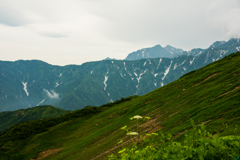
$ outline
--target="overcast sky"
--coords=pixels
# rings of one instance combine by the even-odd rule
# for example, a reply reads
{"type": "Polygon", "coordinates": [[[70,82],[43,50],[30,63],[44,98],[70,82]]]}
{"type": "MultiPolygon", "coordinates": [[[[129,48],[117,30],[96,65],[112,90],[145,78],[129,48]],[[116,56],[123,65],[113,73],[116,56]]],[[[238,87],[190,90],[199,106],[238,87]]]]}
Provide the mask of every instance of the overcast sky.
{"type": "Polygon", "coordinates": [[[139,49],[153,46],[159,44],[164,47],[168,45],[186,50],[190,50],[194,48],[208,48],[214,41],[228,40],[233,37],[240,38],[240,0],[0,0],[0,60],[4,60],[13,61],[21,59],[27,60],[38,59],[54,65],[81,64],[85,62],[92,61],[101,60],[107,57],[119,59],[124,59],[130,53],[139,49]]]}

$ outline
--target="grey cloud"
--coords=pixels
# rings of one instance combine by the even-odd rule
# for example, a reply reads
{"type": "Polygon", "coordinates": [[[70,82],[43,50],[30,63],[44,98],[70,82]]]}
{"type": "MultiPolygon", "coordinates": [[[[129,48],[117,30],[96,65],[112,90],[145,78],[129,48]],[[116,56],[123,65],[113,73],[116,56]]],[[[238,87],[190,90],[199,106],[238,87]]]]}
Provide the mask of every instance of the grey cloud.
{"type": "MultiPolygon", "coordinates": [[[[134,0],[130,2],[126,1],[110,2],[110,0],[105,0],[103,5],[99,5],[98,9],[96,9],[95,13],[105,18],[108,23],[103,31],[108,38],[115,41],[120,40],[128,43],[149,44],[153,45],[159,43],[163,45],[168,45],[166,44],[174,45],[178,44],[177,48],[178,47],[183,47],[179,44],[184,41],[195,42],[199,45],[199,41],[201,38],[203,44],[207,36],[211,36],[217,40],[215,32],[210,32],[208,27],[206,27],[205,22],[204,16],[206,9],[206,3],[209,4],[208,2],[204,3],[201,1],[184,0],[180,1],[176,0],[164,1],[148,0],[150,1],[134,0]],[[99,6],[104,6],[104,4],[107,6],[104,9],[99,6]]],[[[184,48],[192,49],[190,45],[185,44],[184,48]]]]}
{"type": "Polygon", "coordinates": [[[209,4],[207,15],[209,24],[210,24],[215,28],[220,28],[223,32],[224,33],[226,38],[232,38],[232,37],[236,38],[240,38],[240,16],[239,18],[240,12],[240,1],[236,0],[230,0],[232,1],[226,0],[215,0],[210,6],[209,4]]]}
{"type": "Polygon", "coordinates": [[[0,23],[7,26],[19,26],[24,25],[28,23],[26,18],[24,16],[19,10],[15,8],[10,6],[9,4],[2,1],[0,3],[0,23]]]}

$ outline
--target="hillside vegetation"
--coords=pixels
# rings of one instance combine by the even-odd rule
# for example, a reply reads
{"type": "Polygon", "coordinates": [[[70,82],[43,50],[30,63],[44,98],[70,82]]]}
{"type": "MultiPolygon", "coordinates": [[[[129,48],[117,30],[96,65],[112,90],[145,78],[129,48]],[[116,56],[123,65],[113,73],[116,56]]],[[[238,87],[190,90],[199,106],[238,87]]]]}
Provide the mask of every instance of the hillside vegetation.
{"type": "MultiPolygon", "coordinates": [[[[190,72],[179,79],[147,94],[139,97],[135,96],[124,99],[98,107],[93,107],[89,106],[83,109],[71,112],[57,118],[30,121],[15,125],[4,132],[0,136],[0,159],[42,159],[46,160],[51,159],[87,160],[92,159],[108,159],[107,155],[116,154],[124,147],[131,147],[131,139],[121,128],[127,124],[129,131],[136,131],[136,120],[129,121],[129,118],[135,115],[147,116],[151,119],[138,125],[143,134],[150,133],[161,133],[166,134],[170,133],[173,137],[172,141],[182,141],[187,131],[192,129],[193,126],[190,120],[191,118],[197,127],[204,122],[206,130],[214,135],[219,132],[220,136],[235,135],[239,135],[240,131],[237,126],[240,126],[240,51],[208,65],[198,70],[190,72]],[[122,139],[123,143],[117,144],[122,139]]],[[[161,137],[156,136],[153,141],[159,144],[161,137]]]]}
{"type": "Polygon", "coordinates": [[[2,132],[11,126],[18,123],[26,121],[41,119],[55,117],[62,115],[62,114],[70,112],[70,111],[60,109],[49,105],[44,105],[46,106],[39,106],[26,109],[22,109],[14,111],[10,111],[0,112],[0,133],[2,132]]]}

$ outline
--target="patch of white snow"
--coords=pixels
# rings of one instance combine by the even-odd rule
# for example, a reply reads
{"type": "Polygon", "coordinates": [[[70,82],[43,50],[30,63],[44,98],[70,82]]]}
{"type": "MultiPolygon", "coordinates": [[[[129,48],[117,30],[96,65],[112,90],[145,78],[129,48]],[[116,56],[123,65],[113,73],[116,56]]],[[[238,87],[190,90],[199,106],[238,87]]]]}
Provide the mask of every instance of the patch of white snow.
{"type": "Polygon", "coordinates": [[[162,58],[160,58],[157,68],[158,69],[162,60],[162,58]]]}
{"type": "Polygon", "coordinates": [[[106,90],[107,86],[106,82],[107,82],[109,76],[108,75],[109,71],[108,70],[105,76],[104,82],[103,82],[105,86],[104,85],[104,90],[106,90]]]}
{"type": "Polygon", "coordinates": [[[27,96],[29,96],[29,94],[27,90],[27,84],[28,82],[23,83],[25,82],[22,82],[22,83],[24,87],[25,88],[23,88],[27,96]]]}
{"type": "Polygon", "coordinates": [[[148,58],[149,64],[151,64],[151,60],[149,59],[148,58]]]}
{"type": "Polygon", "coordinates": [[[59,86],[59,83],[57,81],[55,88],[59,86]]]}
{"type": "Polygon", "coordinates": [[[171,62],[169,66],[165,71],[164,76],[162,79],[163,81],[169,72],[170,70],[170,68],[171,66],[173,61],[171,59],[171,62]]]}
{"type": "Polygon", "coordinates": [[[194,57],[193,60],[190,60],[190,64],[191,66],[196,57],[194,57]]]}
{"type": "Polygon", "coordinates": [[[183,65],[186,61],[186,59],[179,65],[179,66],[183,65]]]}
{"type": "Polygon", "coordinates": [[[122,73],[120,73],[121,77],[123,77],[122,73]]]}
{"type": "Polygon", "coordinates": [[[46,100],[44,99],[38,104],[36,105],[38,106],[44,102],[46,100]]]}
{"type": "Polygon", "coordinates": [[[205,62],[206,64],[208,59],[209,53],[209,51],[207,54],[207,58],[206,58],[205,62]]]}
{"type": "Polygon", "coordinates": [[[156,78],[158,74],[157,72],[156,74],[154,74],[155,79],[156,78]]]}
{"type": "Polygon", "coordinates": [[[196,56],[200,55],[202,52],[201,50],[196,56]]]}
{"type": "Polygon", "coordinates": [[[177,65],[178,67],[177,63],[175,63],[173,71],[174,70],[177,68],[177,65]]]}
{"type": "Polygon", "coordinates": [[[58,99],[59,98],[59,94],[54,91],[55,90],[50,90],[50,93],[48,90],[44,89],[43,89],[46,93],[49,98],[58,99]]]}
{"type": "Polygon", "coordinates": [[[138,76],[136,72],[134,72],[134,75],[137,77],[138,76]]]}

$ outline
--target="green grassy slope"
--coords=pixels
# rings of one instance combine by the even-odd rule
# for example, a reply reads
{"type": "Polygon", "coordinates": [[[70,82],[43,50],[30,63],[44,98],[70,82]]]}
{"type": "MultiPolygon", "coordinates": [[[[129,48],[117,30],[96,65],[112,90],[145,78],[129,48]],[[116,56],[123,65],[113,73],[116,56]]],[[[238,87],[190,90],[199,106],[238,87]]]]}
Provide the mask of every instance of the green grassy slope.
{"type": "MultiPolygon", "coordinates": [[[[42,120],[44,123],[40,120],[24,123],[11,128],[0,135],[0,159],[26,159],[37,158],[46,160],[49,159],[53,160],[68,159],[72,160],[107,159],[107,155],[118,152],[123,145],[130,145],[130,139],[121,128],[126,124],[133,132],[136,128],[135,121],[129,121],[129,118],[135,115],[150,116],[151,120],[140,126],[143,133],[150,133],[162,131],[164,133],[172,133],[177,140],[181,140],[186,130],[191,129],[190,118],[194,120],[197,125],[203,122],[206,124],[207,130],[214,134],[220,131],[220,136],[231,135],[240,135],[240,130],[235,130],[236,126],[240,124],[240,52],[238,52],[206,66],[198,70],[189,73],[177,80],[148,94],[138,97],[133,97],[126,100],[122,99],[119,103],[108,104],[98,108],[94,107],[88,107],[82,110],[78,110],[54,119],[42,120]],[[120,140],[125,140],[121,145],[116,144],[120,140]],[[22,136],[21,133],[30,135],[26,137],[22,136]],[[37,127],[43,125],[42,130],[37,127]]],[[[157,142],[158,138],[154,140],[157,142]]]]}
{"type": "Polygon", "coordinates": [[[2,132],[11,126],[18,123],[26,121],[41,119],[55,117],[62,115],[62,114],[70,112],[70,111],[63,110],[52,106],[46,105],[44,106],[39,106],[26,109],[21,109],[16,111],[12,111],[0,112],[0,133],[2,132]]]}

